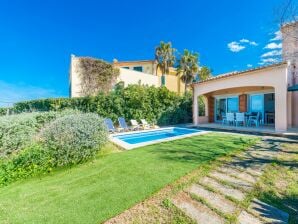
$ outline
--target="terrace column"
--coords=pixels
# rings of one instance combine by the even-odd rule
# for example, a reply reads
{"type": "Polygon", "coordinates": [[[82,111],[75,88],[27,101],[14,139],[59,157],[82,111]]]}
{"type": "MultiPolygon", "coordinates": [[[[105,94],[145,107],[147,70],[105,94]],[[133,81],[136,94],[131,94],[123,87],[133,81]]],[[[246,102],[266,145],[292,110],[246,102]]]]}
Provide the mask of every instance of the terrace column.
{"type": "Polygon", "coordinates": [[[198,98],[197,89],[195,85],[194,84],[193,91],[193,123],[194,125],[198,125],[198,117],[199,111],[198,102],[198,98]]]}
{"type": "Polygon", "coordinates": [[[287,96],[287,88],[285,87],[280,87],[282,86],[275,88],[275,130],[278,132],[286,131],[287,129],[288,120],[287,115],[288,117],[287,104],[288,101],[287,96]]]}

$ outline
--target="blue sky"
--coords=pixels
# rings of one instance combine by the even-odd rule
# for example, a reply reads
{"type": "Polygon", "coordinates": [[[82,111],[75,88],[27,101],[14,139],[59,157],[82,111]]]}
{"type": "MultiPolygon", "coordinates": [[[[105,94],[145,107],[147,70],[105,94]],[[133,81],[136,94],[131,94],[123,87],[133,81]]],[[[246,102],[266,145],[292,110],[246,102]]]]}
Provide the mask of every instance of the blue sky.
{"type": "Polygon", "coordinates": [[[27,99],[68,96],[69,81],[68,74],[70,59],[70,54],[95,57],[110,61],[116,58],[120,60],[153,59],[154,53],[154,48],[161,40],[171,41],[174,47],[181,51],[186,48],[200,53],[200,64],[211,67],[216,74],[258,66],[264,63],[274,61],[277,56],[269,56],[280,53],[280,39],[273,34],[278,30],[277,18],[277,10],[283,0],[262,1],[258,0],[243,1],[237,0],[221,1],[209,0],[161,1],[156,0],[146,1],[128,0],[124,1],[74,0],[47,0],[43,1],[35,0],[1,0],[0,19],[0,102],[12,102],[27,99]],[[260,55],[275,51],[264,57],[260,55]]]}

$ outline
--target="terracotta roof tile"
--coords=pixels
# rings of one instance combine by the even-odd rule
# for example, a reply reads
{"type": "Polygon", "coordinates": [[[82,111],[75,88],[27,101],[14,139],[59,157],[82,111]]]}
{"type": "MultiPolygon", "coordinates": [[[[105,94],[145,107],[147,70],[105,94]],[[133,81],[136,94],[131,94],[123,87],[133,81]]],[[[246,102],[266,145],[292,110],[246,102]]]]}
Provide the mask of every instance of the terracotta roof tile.
{"type": "Polygon", "coordinates": [[[243,74],[260,70],[275,67],[277,67],[281,65],[287,64],[288,63],[284,61],[282,62],[273,64],[264,66],[256,67],[254,68],[241,71],[236,71],[228,73],[222,74],[215,76],[212,77],[208,79],[199,81],[198,82],[194,82],[193,85],[201,83],[207,82],[224,78],[229,78],[227,77],[235,76],[243,74]]]}

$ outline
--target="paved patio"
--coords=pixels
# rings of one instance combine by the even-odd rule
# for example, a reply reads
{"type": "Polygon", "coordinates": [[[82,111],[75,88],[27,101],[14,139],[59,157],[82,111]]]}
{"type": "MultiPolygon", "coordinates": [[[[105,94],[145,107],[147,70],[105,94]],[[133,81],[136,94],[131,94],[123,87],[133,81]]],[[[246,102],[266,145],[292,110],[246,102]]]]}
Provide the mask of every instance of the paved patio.
{"type": "Polygon", "coordinates": [[[287,131],[283,132],[279,132],[275,131],[274,126],[269,126],[267,125],[258,127],[252,126],[254,127],[241,126],[223,125],[220,123],[205,123],[207,124],[189,125],[189,127],[194,127],[206,129],[217,130],[221,130],[235,132],[249,133],[253,134],[270,135],[283,137],[287,137],[291,138],[298,139],[298,128],[289,128],[287,131]]]}

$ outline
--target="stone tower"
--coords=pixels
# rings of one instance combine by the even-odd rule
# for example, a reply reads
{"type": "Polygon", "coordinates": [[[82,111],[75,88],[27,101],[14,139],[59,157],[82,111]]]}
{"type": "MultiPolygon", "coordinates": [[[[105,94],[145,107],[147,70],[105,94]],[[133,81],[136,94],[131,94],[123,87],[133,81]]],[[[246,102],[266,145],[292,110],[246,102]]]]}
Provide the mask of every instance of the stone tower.
{"type": "Polygon", "coordinates": [[[282,44],[283,44],[282,49],[282,56],[284,61],[287,61],[291,63],[293,75],[292,78],[294,80],[290,80],[291,84],[293,85],[298,84],[298,21],[294,21],[296,22],[287,23],[282,26],[281,29],[283,39],[282,44]]]}

